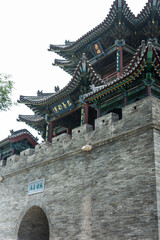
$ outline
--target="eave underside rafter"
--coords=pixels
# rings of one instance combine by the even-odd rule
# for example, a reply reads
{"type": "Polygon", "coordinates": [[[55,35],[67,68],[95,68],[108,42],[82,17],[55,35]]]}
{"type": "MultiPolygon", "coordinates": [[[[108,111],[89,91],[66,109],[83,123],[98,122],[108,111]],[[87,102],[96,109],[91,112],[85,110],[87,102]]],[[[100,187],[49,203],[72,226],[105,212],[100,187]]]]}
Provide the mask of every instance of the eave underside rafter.
{"type": "MultiPolygon", "coordinates": [[[[97,100],[100,100],[104,96],[110,98],[110,96],[108,96],[114,92],[118,94],[122,87],[125,88],[127,87],[132,88],[132,82],[137,81],[137,85],[140,78],[141,80],[146,78],[146,75],[140,77],[147,67],[148,65],[148,58],[147,60],[148,52],[148,46],[144,47],[145,46],[141,46],[134,57],[133,58],[131,62],[126,69],[126,70],[120,78],[118,78],[112,82],[101,88],[101,87],[97,90],[94,92],[89,93],[84,96],[84,100],[88,102],[93,102],[97,100]]],[[[160,66],[159,61],[160,59],[157,53],[155,48],[153,46],[153,54],[154,58],[153,59],[152,64],[154,68],[153,70],[160,76],[160,66]]]]}
{"type": "Polygon", "coordinates": [[[113,26],[116,21],[119,21],[119,10],[121,13],[121,17],[127,26],[129,24],[131,29],[134,31],[140,29],[144,22],[151,18],[152,20],[153,16],[157,16],[160,16],[160,5],[159,0],[158,1],[154,1],[150,0],[148,2],[139,14],[136,17],[133,13],[129,8],[126,2],[127,1],[121,1],[122,3],[121,7],[118,7],[118,0],[115,0],[109,12],[109,13],[103,22],[93,29],[84,35],[75,42],[73,44],[61,46],[55,45],[50,44],[50,51],[54,51],[55,52],[61,56],[69,60],[71,60],[71,54],[72,54],[79,49],[83,48],[84,50],[85,45],[87,46],[88,44],[98,38],[103,34],[108,31],[111,26],[113,26]],[[155,11],[154,15],[153,14],[155,11]]]}
{"type": "Polygon", "coordinates": [[[75,71],[74,75],[69,83],[61,90],[58,93],[50,95],[50,96],[40,100],[32,97],[28,97],[22,96],[20,98],[20,102],[25,104],[30,108],[37,114],[39,115],[40,111],[42,115],[44,117],[46,110],[47,112],[46,107],[49,106],[71,94],[76,88],[79,89],[79,88],[82,83],[84,77],[85,77],[90,85],[93,84],[96,86],[99,86],[105,84],[103,80],[98,76],[88,61],[85,56],[83,56],[78,65],[75,71]]]}

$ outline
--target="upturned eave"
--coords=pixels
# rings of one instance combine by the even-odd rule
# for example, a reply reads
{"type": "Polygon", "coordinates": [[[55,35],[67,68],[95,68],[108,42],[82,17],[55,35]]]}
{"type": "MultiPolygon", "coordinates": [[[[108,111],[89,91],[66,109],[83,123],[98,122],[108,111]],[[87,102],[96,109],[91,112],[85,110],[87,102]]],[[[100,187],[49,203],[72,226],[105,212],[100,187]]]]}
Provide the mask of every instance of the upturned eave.
{"type": "Polygon", "coordinates": [[[118,15],[119,9],[121,9],[122,17],[123,15],[123,20],[130,25],[132,29],[137,29],[138,31],[138,26],[139,26],[145,22],[149,17],[152,12],[152,10],[153,6],[160,17],[159,2],[159,0],[157,1],[156,6],[154,2],[155,1],[149,0],[141,11],[137,16],[131,11],[128,5],[125,0],[121,0],[122,4],[120,8],[118,5],[119,0],[115,0],[112,5],[107,16],[102,23],[101,23],[90,31],[88,32],[82,36],[76,41],[71,44],[67,45],[56,45],[50,44],[49,50],[54,52],[61,56],[62,56],[67,59],[71,58],[71,54],[72,54],[80,49],[84,48],[84,46],[92,42],[96,39],[97,39],[103,34],[110,29],[111,26],[119,19],[118,15]]]}

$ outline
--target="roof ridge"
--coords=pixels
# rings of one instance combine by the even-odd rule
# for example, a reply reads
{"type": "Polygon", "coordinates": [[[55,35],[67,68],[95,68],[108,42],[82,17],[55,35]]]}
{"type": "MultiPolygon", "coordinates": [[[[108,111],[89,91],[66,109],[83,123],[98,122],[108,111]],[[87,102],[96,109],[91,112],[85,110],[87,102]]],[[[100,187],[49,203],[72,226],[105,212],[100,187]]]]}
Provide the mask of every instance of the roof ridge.
{"type": "Polygon", "coordinates": [[[66,86],[62,88],[59,92],[49,95],[51,96],[47,96],[44,98],[36,99],[36,96],[31,97],[31,99],[28,98],[30,97],[24,96],[20,96],[20,100],[18,101],[28,104],[35,104],[33,105],[43,104],[45,100],[45,102],[52,100],[55,102],[64,97],[71,93],[70,92],[78,86],[80,79],[81,75],[83,72],[83,71],[87,73],[88,76],[90,73],[90,79],[91,83],[96,85],[97,86],[104,84],[105,84],[104,80],[102,80],[94,70],[90,63],[85,55],[86,54],[83,54],[77,65],[77,66],[71,79],[66,86]],[[91,81],[92,78],[93,81],[91,81]],[[63,93],[66,92],[65,94],[63,93]],[[54,98],[56,99],[53,99],[54,98]]]}
{"type": "MultiPolygon", "coordinates": [[[[117,6],[116,2],[117,4],[117,0],[114,0],[111,6],[107,15],[103,21],[95,27],[76,40],[76,41],[72,43],[74,44],[68,45],[68,46],[64,48],[64,50],[72,48],[75,44],[76,46],[78,42],[80,42],[84,37],[85,39],[87,35],[91,34],[96,30],[100,28],[105,22],[106,21],[108,20],[112,12],[112,10],[113,12],[116,4],[117,6]]],[[[50,44],[50,51],[52,46],[55,47],[57,46],[55,45],[50,44]]]]}

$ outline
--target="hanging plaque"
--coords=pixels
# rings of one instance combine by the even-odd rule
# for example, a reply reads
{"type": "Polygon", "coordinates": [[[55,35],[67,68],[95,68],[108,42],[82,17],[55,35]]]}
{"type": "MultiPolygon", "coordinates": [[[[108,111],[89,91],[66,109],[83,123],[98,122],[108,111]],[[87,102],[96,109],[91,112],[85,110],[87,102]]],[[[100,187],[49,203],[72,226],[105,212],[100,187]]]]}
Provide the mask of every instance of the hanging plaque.
{"type": "Polygon", "coordinates": [[[60,101],[52,106],[51,107],[52,110],[56,116],[62,115],[64,113],[69,111],[74,108],[74,104],[71,99],[72,98],[68,97],[60,101]]]}
{"type": "Polygon", "coordinates": [[[98,56],[102,54],[104,54],[102,47],[99,41],[98,40],[94,42],[91,44],[91,50],[94,56],[98,56]]]}

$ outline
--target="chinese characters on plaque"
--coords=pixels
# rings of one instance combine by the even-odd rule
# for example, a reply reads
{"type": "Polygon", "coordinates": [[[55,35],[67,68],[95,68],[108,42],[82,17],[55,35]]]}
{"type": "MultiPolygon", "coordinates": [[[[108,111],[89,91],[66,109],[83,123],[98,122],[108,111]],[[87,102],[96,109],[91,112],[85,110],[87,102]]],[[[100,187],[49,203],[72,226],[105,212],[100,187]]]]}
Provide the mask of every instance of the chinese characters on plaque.
{"type": "Polygon", "coordinates": [[[85,106],[83,104],[81,107],[81,125],[85,124],[85,106]]]}
{"type": "Polygon", "coordinates": [[[29,183],[28,186],[28,195],[29,195],[42,192],[44,191],[44,179],[39,179],[41,180],[37,180],[29,183]]]}
{"type": "Polygon", "coordinates": [[[104,53],[101,45],[98,40],[97,41],[92,43],[91,46],[91,50],[94,56],[98,56],[104,53]]]}
{"type": "Polygon", "coordinates": [[[68,96],[67,98],[66,98],[52,106],[52,108],[51,106],[52,110],[56,116],[58,116],[74,108],[74,105],[72,101],[68,96]]]}
{"type": "Polygon", "coordinates": [[[120,51],[118,49],[117,54],[117,72],[120,72],[120,51]]]}

